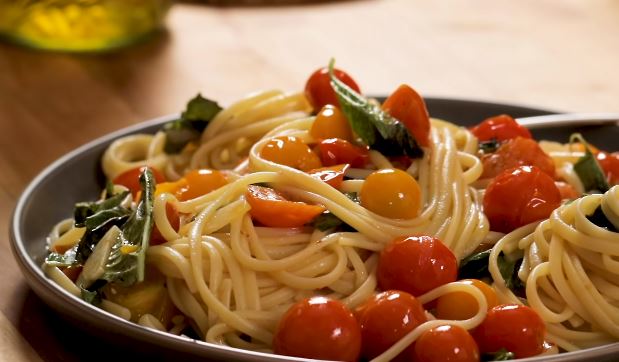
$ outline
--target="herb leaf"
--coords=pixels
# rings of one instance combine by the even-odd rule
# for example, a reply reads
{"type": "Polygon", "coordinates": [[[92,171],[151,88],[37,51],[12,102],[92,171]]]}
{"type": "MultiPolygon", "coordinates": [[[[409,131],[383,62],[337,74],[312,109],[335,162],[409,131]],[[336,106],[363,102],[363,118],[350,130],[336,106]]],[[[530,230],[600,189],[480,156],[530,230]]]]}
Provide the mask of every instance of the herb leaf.
{"type": "Polygon", "coordinates": [[[492,153],[496,151],[500,146],[500,142],[499,141],[495,139],[491,139],[491,140],[479,142],[478,147],[484,154],[492,153]]]}
{"type": "MultiPolygon", "coordinates": [[[[460,264],[458,279],[473,279],[492,278],[488,268],[489,257],[492,250],[486,250],[481,252],[471,255],[463,259],[460,264]]],[[[523,283],[517,275],[519,267],[522,262],[522,258],[512,261],[506,258],[504,254],[500,253],[498,257],[498,264],[500,272],[508,288],[514,290],[520,289],[524,287],[523,283]]]]}
{"type": "MultiPolygon", "coordinates": [[[[342,229],[346,231],[356,231],[354,228],[343,221],[334,214],[328,211],[326,211],[316,217],[313,222],[313,226],[321,231],[325,231],[331,229],[338,228],[342,229]]],[[[357,192],[348,192],[343,194],[354,202],[359,204],[360,202],[357,192]]]]}
{"type": "Polygon", "coordinates": [[[503,348],[499,350],[500,351],[490,353],[486,353],[482,354],[481,359],[483,361],[499,361],[514,360],[515,358],[515,354],[506,350],[507,349],[503,348]]]}
{"type": "Polygon", "coordinates": [[[79,264],[78,263],[76,257],[78,245],[76,245],[71,248],[67,250],[64,254],[62,254],[55,252],[51,252],[46,256],[45,263],[47,265],[59,267],[67,267],[79,264]]]}
{"type": "Polygon", "coordinates": [[[222,109],[217,103],[198,94],[198,95],[189,101],[184,112],[181,113],[181,118],[164,124],[162,131],[166,134],[166,143],[164,149],[166,153],[178,153],[189,143],[198,140],[202,131],[205,129],[208,124],[222,109]]]}
{"type": "Polygon", "coordinates": [[[403,124],[385,112],[377,105],[370,102],[336,77],[333,71],[334,63],[333,59],[329,65],[331,85],[337,96],[342,110],[354,131],[362,140],[366,144],[371,148],[376,150],[388,156],[396,156],[405,155],[414,158],[418,158],[423,156],[423,151],[418,144],[414,137],[403,124]]]}
{"type": "Polygon", "coordinates": [[[587,219],[596,225],[609,231],[614,232],[618,232],[616,226],[607,218],[602,209],[599,205],[591,215],[587,215],[587,219]]]}
{"type": "Polygon", "coordinates": [[[588,146],[588,144],[580,134],[573,134],[570,138],[570,142],[578,141],[584,145],[585,149],[585,155],[583,156],[574,164],[573,169],[581,181],[585,190],[588,191],[596,190],[603,193],[609,190],[609,186],[604,173],[598,162],[588,146]]]}

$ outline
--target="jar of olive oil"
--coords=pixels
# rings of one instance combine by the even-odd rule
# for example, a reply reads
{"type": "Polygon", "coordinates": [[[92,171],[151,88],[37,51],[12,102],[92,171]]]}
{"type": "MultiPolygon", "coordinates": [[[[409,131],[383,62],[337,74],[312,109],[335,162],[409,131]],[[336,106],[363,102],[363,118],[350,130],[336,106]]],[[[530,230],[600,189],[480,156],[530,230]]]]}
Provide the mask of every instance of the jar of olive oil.
{"type": "Polygon", "coordinates": [[[0,0],[0,34],[9,40],[40,49],[71,51],[98,51],[116,48],[127,45],[147,36],[161,27],[172,0],[0,0]]]}

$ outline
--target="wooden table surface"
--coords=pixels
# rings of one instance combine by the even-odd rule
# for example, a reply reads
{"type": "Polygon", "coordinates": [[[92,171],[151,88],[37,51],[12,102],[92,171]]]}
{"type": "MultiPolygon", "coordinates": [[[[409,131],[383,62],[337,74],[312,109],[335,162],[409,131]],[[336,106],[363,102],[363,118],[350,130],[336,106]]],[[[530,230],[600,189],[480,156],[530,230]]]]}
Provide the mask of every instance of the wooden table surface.
{"type": "Polygon", "coordinates": [[[176,4],[167,18],[167,32],[148,41],[112,54],[76,55],[40,52],[0,43],[0,236],[0,286],[0,360],[31,360],[70,361],[124,357],[109,345],[74,331],[28,288],[10,252],[8,226],[12,209],[25,186],[43,167],[75,147],[114,130],[157,116],[179,111],[197,91],[226,105],[250,91],[269,88],[301,90],[309,73],[335,56],[338,65],[353,75],[366,94],[386,94],[401,83],[409,83],[424,95],[517,103],[565,111],[619,112],[619,2],[612,0],[523,0],[519,1],[493,0],[418,1],[408,0],[356,0],[291,6],[217,7],[195,4],[176,4]]]}

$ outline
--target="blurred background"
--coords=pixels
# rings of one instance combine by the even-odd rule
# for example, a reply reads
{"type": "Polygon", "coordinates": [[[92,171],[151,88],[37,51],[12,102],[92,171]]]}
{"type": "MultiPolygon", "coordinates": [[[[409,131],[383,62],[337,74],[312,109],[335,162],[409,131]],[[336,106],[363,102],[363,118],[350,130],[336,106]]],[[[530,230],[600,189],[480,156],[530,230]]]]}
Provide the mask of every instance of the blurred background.
{"type": "Polygon", "coordinates": [[[279,88],[293,92],[301,91],[309,74],[335,57],[339,66],[353,76],[366,95],[386,95],[402,83],[408,83],[425,96],[446,97],[513,103],[566,112],[586,111],[619,112],[619,39],[619,0],[454,0],[448,1],[390,0],[307,1],[299,0],[222,0],[183,2],[167,0],[0,0],[0,166],[4,172],[0,182],[0,232],[4,237],[0,252],[0,279],[5,289],[0,301],[0,349],[14,360],[36,359],[69,361],[91,358],[91,345],[73,346],[71,337],[59,335],[58,321],[28,289],[10,253],[7,238],[9,216],[23,188],[44,167],[69,150],[112,131],[162,115],[178,112],[197,92],[226,105],[255,90],[279,88]]]}

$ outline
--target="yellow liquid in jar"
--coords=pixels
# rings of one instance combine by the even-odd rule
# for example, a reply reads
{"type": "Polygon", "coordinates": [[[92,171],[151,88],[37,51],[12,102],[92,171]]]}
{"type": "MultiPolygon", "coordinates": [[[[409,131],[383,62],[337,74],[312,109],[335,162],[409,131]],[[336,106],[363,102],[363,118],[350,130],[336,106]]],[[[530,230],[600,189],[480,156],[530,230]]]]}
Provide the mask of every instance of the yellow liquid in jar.
{"type": "Polygon", "coordinates": [[[16,42],[37,48],[72,51],[94,51],[115,48],[129,44],[151,33],[160,27],[170,4],[170,0],[0,0],[0,34],[16,42]]]}

